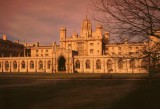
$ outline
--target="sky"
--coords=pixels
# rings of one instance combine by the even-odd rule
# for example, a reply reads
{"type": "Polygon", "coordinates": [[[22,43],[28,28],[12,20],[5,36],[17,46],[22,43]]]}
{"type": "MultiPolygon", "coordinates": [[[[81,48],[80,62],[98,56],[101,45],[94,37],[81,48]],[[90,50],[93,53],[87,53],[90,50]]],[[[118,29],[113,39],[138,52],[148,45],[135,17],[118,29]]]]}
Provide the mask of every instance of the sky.
{"type": "Polygon", "coordinates": [[[67,29],[67,36],[72,36],[70,35],[74,32],[80,33],[81,25],[82,21],[85,17],[90,5],[90,0],[0,0],[0,35],[4,34],[8,34],[7,35],[8,40],[20,40],[20,43],[31,43],[40,42],[40,44],[49,45],[51,45],[53,41],[55,41],[59,44],[59,28],[62,27],[66,27],[67,29]]]}

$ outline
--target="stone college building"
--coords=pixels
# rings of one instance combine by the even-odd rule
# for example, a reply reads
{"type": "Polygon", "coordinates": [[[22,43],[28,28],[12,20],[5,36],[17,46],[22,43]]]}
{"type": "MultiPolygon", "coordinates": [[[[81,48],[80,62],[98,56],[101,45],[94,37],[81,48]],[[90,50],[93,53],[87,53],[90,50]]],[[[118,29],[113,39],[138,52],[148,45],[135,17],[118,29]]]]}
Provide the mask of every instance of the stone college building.
{"type": "Polygon", "coordinates": [[[109,32],[103,32],[102,25],[98,24],[94,32],[92,30],[92,25],[89,19],[85,18],[82,23],[81,34],[73,33],[71,37],[67,37],[66,34],[67,31],[65,27],[60,28],[60,45],[57,45],[55,41],[51,46],[42,46],[38,43],[31,45],[24,44],[24,46],[18,42],[11,42],[8,44],[16,45],[14,49],[14,45],[12,49],[5,43],[8,43],[6,36],[1,39],[0,46],[0,72],[6,73],[10,72],[12,73],[16,72],[27,73],[148,73],[147,68],[148,62],[146,58],[142,58],[144,57],[143,51],[147,49],[148,43],[144,42],[145,43],[129,43],[126,41],[123,43],[109,43],[109,36],[110,38],[109,32]],[[5,55],[5,54],[9,48],[9,54],[5,55]],[[14,51],[21,51],[18,53],[14,51]],[[15,55],[10,54],[12,53],[15,55]]]}

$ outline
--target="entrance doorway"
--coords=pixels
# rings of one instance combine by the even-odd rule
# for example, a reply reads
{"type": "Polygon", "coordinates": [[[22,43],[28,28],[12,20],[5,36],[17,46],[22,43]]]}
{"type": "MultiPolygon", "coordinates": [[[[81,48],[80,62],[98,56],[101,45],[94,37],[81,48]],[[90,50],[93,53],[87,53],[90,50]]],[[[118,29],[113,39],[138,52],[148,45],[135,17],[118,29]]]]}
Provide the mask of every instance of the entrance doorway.
{"type": "Polygon", "coordinates": [[[66,67],[65,62],[66,64],[66,59],[62,56],[61,56],[58,61],[58,71],[66,71],[66,67]]]}

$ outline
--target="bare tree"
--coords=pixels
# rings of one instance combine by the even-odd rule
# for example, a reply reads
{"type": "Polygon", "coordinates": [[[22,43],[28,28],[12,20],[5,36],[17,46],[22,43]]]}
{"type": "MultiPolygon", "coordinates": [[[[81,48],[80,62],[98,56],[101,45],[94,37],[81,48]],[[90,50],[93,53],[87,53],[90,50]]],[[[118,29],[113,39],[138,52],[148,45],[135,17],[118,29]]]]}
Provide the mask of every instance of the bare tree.
{"type": "Polygon", "coordinates": [[[135,39],[139,41],[141,39],[146,40],[148,41],[148,45],[147,49],[143,50],[144,58],[148,57],[148,64],[149,68],[148,69],[150,75],[151,69],[152,71],[151,67],[157,65],[159,66],[160,62],[159,63],[160,47],[160,0],[92,0],[92,4],[94,9],[93,14],[94,19],[103,24],[105,28],[106,29],[110,31],[115,36],[122,41],[130,40],[135,39]],[[153,45],[150,43],[154,43],[153,45]]]}
{"type": "Polygon", "coordinates": [[[110,32],[115,33],[121,38],[124,39],[124,35],[125,37],[127,36],[128,38],[126,39],[132,39],[136,37],[138,40],[142,35],[145,39],[149,37],[149,36],[153,36],[159,39],[160,39],[160,36],[155,34],[156,32],[160,30],[160,0],[93,0],[94,14],[94,18],[98,21],[102,23],[106,28],[110,30],[110,32]]]}

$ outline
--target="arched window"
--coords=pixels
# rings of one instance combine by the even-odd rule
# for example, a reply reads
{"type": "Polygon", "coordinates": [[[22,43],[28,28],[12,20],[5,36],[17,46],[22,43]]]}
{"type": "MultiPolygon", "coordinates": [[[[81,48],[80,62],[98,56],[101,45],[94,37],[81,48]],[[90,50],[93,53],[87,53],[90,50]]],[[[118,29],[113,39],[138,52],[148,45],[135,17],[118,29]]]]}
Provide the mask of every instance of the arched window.
{"type": "Polygon", "coordinates": [[[9,62],[7,60],[5,63],[5,70],[9,70],[9,62]]]}
{"type": "Polygon", "coordinates": [[[25,69],[25,61],[22,61],[21,64],[21,68],[24,69],[25,69]]]}
{"type": "Polygon", "coordinates": [[[13,69],[17,69],[17,62],[15,60],[13,63],[13,69]]]}
{"type": "Polygon", "coordinates": [[[124,60],[120,59],[118,61],[118,67],[119,69],[123,69],[123,61],[124,60]]]}
{"type": "Polygon", "coordinates": [[[47,63],[47,68],[50,69],[51,69],[51,63],[50,59],[47,63]]]}
{"type": "Polygon", "coordinates": [[[89,69],[90,67],[90,61],[88,59],[86,62],[86,68],[89,69]]]}
{"type": "Polygon", "coordinates": [[[112,62],[113,61],[109,60],[107,62],[107,68],[108,70],[112,70],[112,62]]]}
{"type": "Polygon", "coordinates": [[[96,69],[101,69],[101,61],[98,59],[96,62],[96,69]]]}
{"type": "Polygon", "coordinates": [[[43,62],[41,61],[39,61],[39,69],[43,69],[43,62]]]}
{"type": "Polygon", "coordinates": [[[80,62],[81,61],[77,60],[75,66],[76,68],[80,68],[80,62]]]}
{"type": "Polygon", "coordinates": [[[30,61],[30,69],[34,69],[34,62],[32,61],[30,61]]]}
{"type": "Polygon", "coordinates": [[[2,66],[1,62],[0,61],[0,70],[2,66]]]}
{"type": "Polygon", "coordinates": [[[130,68],[131,69],[135,69],[135,59],[131,59],[129,62],[130,68]]]}
{"type": "Polygon", "coordinates": [[[147,64],[148,64],[147,60],[143,59],[141,62],[141,67],[145,69],[147,69],[147,64]]]}

